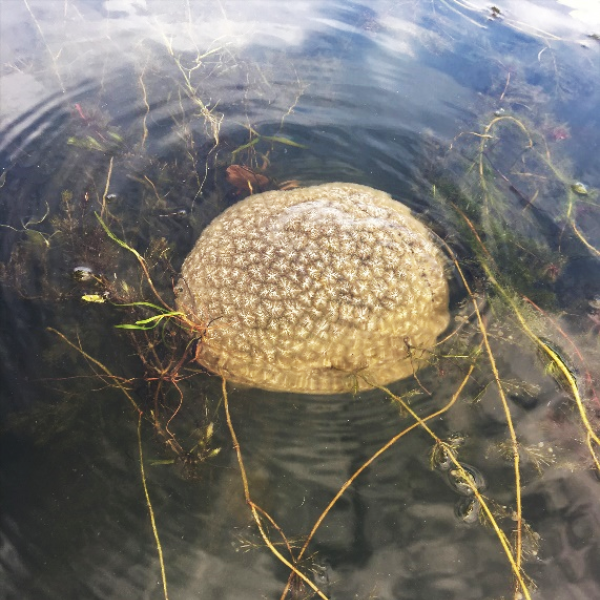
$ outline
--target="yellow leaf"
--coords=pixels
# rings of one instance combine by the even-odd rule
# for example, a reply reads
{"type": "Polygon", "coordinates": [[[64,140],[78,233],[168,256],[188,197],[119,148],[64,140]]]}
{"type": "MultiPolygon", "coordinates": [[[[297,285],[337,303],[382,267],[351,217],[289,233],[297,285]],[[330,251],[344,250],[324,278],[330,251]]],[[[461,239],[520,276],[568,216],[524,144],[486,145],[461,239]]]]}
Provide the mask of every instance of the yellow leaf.
{"type": "Polygon", "coordinates": [[[92,294],[90,295],[83,295],[81,299],[86,302],[95,303],[103,303],[107,300],[102,296],[97,294],[92,294]]]}

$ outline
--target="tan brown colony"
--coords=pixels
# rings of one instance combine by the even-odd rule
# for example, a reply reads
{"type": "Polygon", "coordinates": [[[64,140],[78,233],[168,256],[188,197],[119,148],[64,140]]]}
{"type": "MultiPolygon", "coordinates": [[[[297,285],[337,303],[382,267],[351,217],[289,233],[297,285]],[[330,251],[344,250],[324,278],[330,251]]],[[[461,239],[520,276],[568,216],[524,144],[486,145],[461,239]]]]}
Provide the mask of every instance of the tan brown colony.
{"type": "Polygon", "coordinates": [[[371,387],[367,381],[383,385],[412,374],[429,352],[449,322],[448,285],[444,270],[445,260],[428,229],[411,215],[409,209],[381,191],[354,184],[333,183],[287,191],[271,191],[249,197],[229,208],[206,228],[182,266],[182,278],[177,286],[177,306],[201,324],[215,318],[200,349],[199,360],[206,368],[235,382],[271,390],[324,394],[330,394],[371,387]]]}

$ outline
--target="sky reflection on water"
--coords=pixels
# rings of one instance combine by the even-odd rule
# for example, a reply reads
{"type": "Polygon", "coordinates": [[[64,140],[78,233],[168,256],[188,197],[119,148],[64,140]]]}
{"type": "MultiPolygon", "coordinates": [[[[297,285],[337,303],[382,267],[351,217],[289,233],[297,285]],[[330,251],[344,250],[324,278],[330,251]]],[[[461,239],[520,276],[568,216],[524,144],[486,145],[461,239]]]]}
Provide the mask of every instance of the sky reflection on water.
{"type": "MultiPolygon", "coordinates": [[[[477,288],[522,447],[523,516],[535,535],[525,541],[524,568],[540,588],[533,598],[591,598],[599,595],[600,515],[597,478],[571,391],[553,376],[515,319],[483,301],[492,292],[475,264],[477,243],[451,206],[458,202],[465,217],[476,223],[500,267],[519,299],[528,294],[545,309],[531,322],[552,337],[541,337],[573,371],[597,432],[600,301],[599,113],[600,7],[584,0],[504,2],[496,15],[488,2],[209,2],[144,0],[5,0],[0,6],[0,140],[1,382],[3,511],[0,521],[3,598],[164,598],[159,561],[140,476],[136,416],[118,389],[97,378],[99,366],[70,351],[47,327],[55,327],[125,379],[148,416],[158,392],[129,337],[113,327],[132,315],[107,304],[84,304],[80,296],[98,294],[98,288],[71,277],[82,265],[117,287],[123,280],[137,290],[141,280],[136,260],[105,237],[93,216],[94,209],[114,211],[113,231],[143,253],[162,239],[173,250],[169,257],[175,272],[202,229],[241,194],[227,183],[226,167],[235,162],[266,174],[274,186],[293,179],[304,185],[343,179],[383,189],[410,205],[459,255],[477,288]],[[478,212],[487,201],[476,177],[482,152],[489,188],[507,203],[478,212]],[[82,219],[69,236],[55,233],[65,224],[65,206],[75,207],[82,219]],[[532,144],[528,147],[516,121],[531,128],[532,144]],[[572,192],[579,180],[590,194],[572,192]]],[[[300,569],[332,598],[510,598],[514,588],[510,567],[491,528],[463,518],[467,508],[445,470],[429,468],[432,440],[421,429],[405,436],[362,473],[323,522],[300,569]]],[[[264,545],[244,501],[239,471],[223,412],[219,378],[188,372],[194,377],[180,382],[186,402],[175,431],[186,449],[204,439],[206,459],[198,464],[153,464],[173,458],[149,418],[141,428],[147,482],[164,556],[170,598],[279,598],[290,573],[264,545]]],[[[380,391],[326,399],[230,387],[230,402],[254,500],[275,519],[291,540],[303,539],[334,494],[365,461],[413,420],[380,391]]],[[[514,465],[506,458],[507,422],[487,365],[468,384],[466,397],[432,425],[440,437],[465,436],[459,457],[486,480],[485,492],[510,535],[515,499],[514,465]]],[[[413,405],[422,417],[442,407],[456,390],[469,364],[442,358],[415,381],[397,382],[394,394],[420,393],[413,405]]],[[[478,347],[480,331],[458,282],[452,306],[455,323],[465,322],[463,351],[478,347]]],[[[175,274],[164,267],[159,289],[169,295],[175,274]]],[[[172,415],[179,397],[171,387],[162,407],[172,415]]]]}

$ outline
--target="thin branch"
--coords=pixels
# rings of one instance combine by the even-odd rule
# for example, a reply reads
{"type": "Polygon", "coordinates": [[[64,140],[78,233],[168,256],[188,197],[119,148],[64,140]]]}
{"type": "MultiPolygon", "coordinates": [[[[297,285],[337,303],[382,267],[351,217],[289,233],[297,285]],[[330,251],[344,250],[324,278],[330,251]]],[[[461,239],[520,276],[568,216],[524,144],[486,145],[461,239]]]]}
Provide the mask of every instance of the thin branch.
{"type": "Polygon", "coordinates": [[[150,518],[152,529],[156,544],[161,571],[161,580],[162,580],[164,596],[165,600],[169,600],[168,593],[165,567],[162,547],[159,536],[154,512],[150,498],[146,481],[144,466],[141,433],[142,414],[140,413],[138,420],[137,432],[139,457],[141,477],[147,506],[150,518]]]}
{"type": "Polygon", "coordinates": [[[271,552],[286,566],[305,583],[323,600],[328,600],[327,596],[305,575],[300,571],[291,563],[275,548],[264,530],[258,511],[258,506],[251,500],[246,472],[239,443],[234,429],[229,410],[228,397],[226,386],[226,379],[222,377],[222,386],[223,400],[227,423],[229,428],[241,475],[245,499],[250,508],[254,520],[265,543],[271,552]]]}
{"type": "MultiPolygon", "coordinates": [[[[362,464],[342,486],[318,518],[310,532],[297,557],[297,560],[301,560],[305,553],[312,539],[326,517],[334,506],[346,491],[354,482],[362,472],[397,442],[408,433],[419,426],[419,423],[415,423],[402,431],[392,438],[371,456],[366,462],[362,464]]],[[[457,401],[474,369],[474,365],[470,365],[467,373],[456,391],[449,402],[442,408],[434,413],[424,418],[423,421],[428,421],[434,419],[448,411],[457,401]]],[[[280,599],[283,600],[289,590],[290,580],[288,583],[280,599]]]]}

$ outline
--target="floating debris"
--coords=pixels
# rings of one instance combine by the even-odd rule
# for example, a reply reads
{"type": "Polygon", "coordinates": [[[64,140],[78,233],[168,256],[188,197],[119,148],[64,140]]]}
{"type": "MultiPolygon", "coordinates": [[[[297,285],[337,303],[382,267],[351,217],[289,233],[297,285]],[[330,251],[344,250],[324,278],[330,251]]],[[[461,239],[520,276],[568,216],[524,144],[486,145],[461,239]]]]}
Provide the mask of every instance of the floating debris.
{"type": "Polygon", "coordinates": [[[494,5],[490,7],[490,19],[499,19],[502,15],[501,9],[494,5]]]}
{"type": "Polygon", "coordinates": [[[226,170],[226,179],[235,189],[239,193],[247,192],[251,194],[264,191],[271,185],[271,180],[263,174],[258,173],[247,167],[239,165],[231,165],[226,170]]]}
{"type": "Polygon", "coordinates": [[[171,212],[158,214],[158,218],[168,218],[183,219],[188,218],[189,214],[188,210],[184,208],[180,208],[171,212]]]}
{"type": "Polygon", "coordinates": [[[587,186],[583,183],[578,181],[573,184],[572,184],[571,188],[576,194],[584,196],[590,195],[587,186]]]}
{"type": "Polygon", "coordinates": [[[448,482],[451,488],[457,493],[464,496],[473,496],[474,493],[473,488],[474,487],[479,491],[484,490],[486,486],[485,479],[478,469],[471,465],[464,463],[459,463],[462,468],[462,472],[458,469],[453,469],[448,472],[448,482]]]}
{"type": "Polygon", "coordinates": [[[92,303],[96,303],[100,304],[106,302],[107,298],[105,295],[93,294],[86,294],[81,297],[81,300],[85,302],[92,303]]]}
{"type": "Polygon", "coordinates": [[[88,266],[83,265],[79,265],[72,269],[71,274],[74,279],[79,282],[84,283],[96,280],[96,276],[92,268],[88,266]]]}
{"type": "Polygon", "coordinates": [[[455,505],[454,512],[457,519],[461,522],[467,524],[473,524],[479,522],[479,515],[481,507],[480,502],[475,498],[471,497],[469,498],[465,497],[458,500],[458,501],[455,505]]]}

